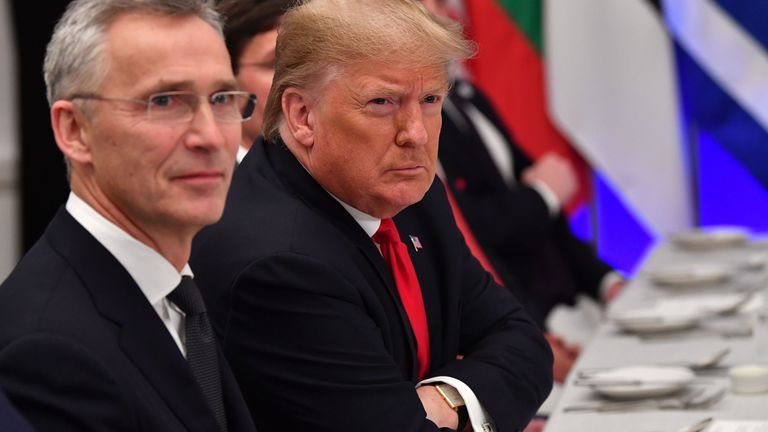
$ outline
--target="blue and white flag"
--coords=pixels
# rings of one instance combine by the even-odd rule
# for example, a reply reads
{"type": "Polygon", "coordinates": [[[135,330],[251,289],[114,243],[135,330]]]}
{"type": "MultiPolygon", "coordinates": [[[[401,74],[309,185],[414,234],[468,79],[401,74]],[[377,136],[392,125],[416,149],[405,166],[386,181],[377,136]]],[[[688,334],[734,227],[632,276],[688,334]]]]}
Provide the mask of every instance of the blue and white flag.
{"type": "Polygon", "coordinates": [[[690,140],[698,152],[698,179],[701,223],[738,223],[761,229],[768,227],[768,91],[768,2],[749,0],[664,0],[663,7],[666,23],[679,47],[676,58],[685,119],[690,140]]]}

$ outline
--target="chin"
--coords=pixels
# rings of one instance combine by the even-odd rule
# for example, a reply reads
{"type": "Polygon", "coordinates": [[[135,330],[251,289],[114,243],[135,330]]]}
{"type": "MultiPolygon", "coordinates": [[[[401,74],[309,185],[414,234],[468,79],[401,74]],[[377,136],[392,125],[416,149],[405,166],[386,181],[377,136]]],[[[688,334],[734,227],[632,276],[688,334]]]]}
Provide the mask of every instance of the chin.
{"type": "Polygon", "coordinates": [[[186,221],[188,224],[202,227],[213,224],[219,221],[223,213],[224,207],[223,203],[217,203],[202,204],[190,209],[186,216],[186,221]]]}
{"type": "Polygon", "coordinates": [[[390,207],[389,215],[384,217],[391,217],[395,215],[405,209],[421,201],[426,193],[426,190],[422,193],[416,193],[412,192],[405,194],[401,194],[396,197],[390,201],[389,209],[390,207]]]}

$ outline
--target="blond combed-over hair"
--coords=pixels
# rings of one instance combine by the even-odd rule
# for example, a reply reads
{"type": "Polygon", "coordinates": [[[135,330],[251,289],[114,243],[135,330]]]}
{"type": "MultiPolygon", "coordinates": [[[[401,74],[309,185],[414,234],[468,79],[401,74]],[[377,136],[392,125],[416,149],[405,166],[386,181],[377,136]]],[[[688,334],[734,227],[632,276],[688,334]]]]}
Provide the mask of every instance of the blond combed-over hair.
{"type": "Polygon", "coordinates": [[[321,90],[328,82],[346,69],[370,62],[415,68],[430,67],[445,68],[447,81],[448,68],[454,63],[472,56],[475,51],[474,45],[464,38],[461,27],[450,20],[432,15],[416,0],[306,0],[289,10],[284,17],[278,32],[274,80],[266,104],[264,118],[264,134],[269,141],[279,138],[279,127],[282,120],[282,97],[285,90],[292,87],[314,92],[321,90]]]}

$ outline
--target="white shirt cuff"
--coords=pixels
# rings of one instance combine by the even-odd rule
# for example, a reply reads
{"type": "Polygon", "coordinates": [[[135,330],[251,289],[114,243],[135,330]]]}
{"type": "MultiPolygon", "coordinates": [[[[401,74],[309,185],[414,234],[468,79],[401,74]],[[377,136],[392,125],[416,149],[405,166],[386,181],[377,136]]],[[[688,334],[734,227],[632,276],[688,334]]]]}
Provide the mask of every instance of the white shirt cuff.
{"type": "Polygon", "coordinates": [[[550,217],[555,217],[559,213],[561,208],[561,204],[555,193],[543,182],[538,180],[530,183],[530,187],[537,191],[543,199],[549,210],[550,217]]]}
{"type": "Polygon", "coordinates": [[[464,400],[471,425],[474,431],[493,432],[496,430],[492,420],[490,416],[480,403],[473,391],[465,384],[461,381],[455,378],[444,376],[438,376],[424,380],[417,384],[417,388],[425,384],[440,382],[453,386],[461,395],[464,400]]]}

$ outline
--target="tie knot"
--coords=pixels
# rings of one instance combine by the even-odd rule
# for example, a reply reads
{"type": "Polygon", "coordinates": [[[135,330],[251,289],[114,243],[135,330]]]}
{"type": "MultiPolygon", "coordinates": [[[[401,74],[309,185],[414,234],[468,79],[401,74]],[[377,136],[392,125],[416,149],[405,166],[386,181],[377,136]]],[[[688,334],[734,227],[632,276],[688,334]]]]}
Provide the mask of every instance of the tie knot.
{"type": "Polygon", "coordinates": [[[395,225],[392,219],[389,218],[381,220],[381,224],[379,228],[372,238],[375,242],[380,244],[389,243],[397,243],[401,242],[399,234],[395,225]]]}
{"type": "Polygon", "coordinates": [[[175,304],[187,315],[196,315],[206,312],[206,308],[201,294],[197,286],[192,278],[188,276],[183,276],[179,285],[166,297],[175,304]]]}

